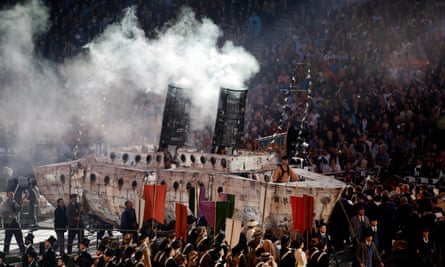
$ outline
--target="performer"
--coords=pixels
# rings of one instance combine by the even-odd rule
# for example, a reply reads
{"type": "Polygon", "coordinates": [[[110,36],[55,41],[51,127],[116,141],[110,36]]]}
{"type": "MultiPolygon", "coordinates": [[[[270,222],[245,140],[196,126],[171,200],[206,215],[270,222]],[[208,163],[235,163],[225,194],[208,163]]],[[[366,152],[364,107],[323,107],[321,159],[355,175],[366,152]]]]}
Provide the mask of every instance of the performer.
{"type": "Polygon", "coordinates": [[[142,253],[141,257],[143,265],[146,267],[150,267],[152,266],[151,259],[151,248],[150,236],[148,232],[147,231],[143,231],[140,236],[139,239],[140,243],[138,247],[139,251],[142,253]]]}
{"type": "Polygon", "coordinates": [[[128,234],[132,235],[133,240],[134,241],[132,242],[137,244],[138,240],[138,232],[137,234],[138,226],[137,219],[135,209],[134,210],[132,201],[128,200],[125,203],[125,207],[126,207],[121,216],[121,223],[120,227],[121,231],[124,236],[128,234]]]}
{"type": "Polygon", "coordinates": [[[246,226],[247,226],[246,234],[247,242],[249,242],[253,240],[253,236],[258,227],[259,223],[259,222],[253,219],[252,219],[248,221],[246,226]]]}
{"type": "Polygon", "coordinates": [[[280,266],[283,267],[295,267],[296,265],[296,261],[294,249],[291,246],[290,238],[287,236],[283,236],[281,239],[280,261],[280,266]]]}
{"type": "Polygon", "coordinates": [[[304,240],[300,238],[299,237],[296,241],[295,239],[295,248],[296,248],[294,252],[296,260],[296,267],[306,267],[307,265],[307,257],[305,251],[303,250],[304,246],[304,240]]]}
{"type": "Polygon", "coordinates": [[[58,256],[56,260],[57,260],[57,267],[66,267],[66,266],[68,259],[67,255],[65,254],[60,254],[62,255],[58,256]]]}
{"type": "Polygon", "coordinates": [[[331,239],[330,235],[327,231],[327,224],[323,222],[322,222],[318,228],[318,231],[313,234],[313,236],[318,238],[320,241],[321,242],[325,244],[327,248],[327,252],[330,253],[332,249],[331,239]]]}
{"type": "Polygon", "coordinates": [[[54,236],[50,236],[44,243],[44,250],[39,257],[39,262],[41,267],[56,267],[56,254],[53,246],[55,245],[56,240],[54,236]]]}
{"type": "Polygon", "coordinates": [[[67,209],[66,207],[63,199],[59,198],[57,201],[57,206],[54,212],[54,226],[57,236],[56,249],[59,251],[60,255],[64,254],[65,250],[65,239],[64,235],[66,231],[68,223],[67,220],[67,209]]]}
{"type": "Polygon", "coordinates": [[[273,177],[273,182],[276,183],[286,183],[290,181],[292,182],[295,181],[299,181],[299,178],[288,165],[288,157],[284,155],[284,156],[281,157],[281,161],[279,165],[276,168],[273,177]]]}
{"type": "Polygon", "coordinates": [[[90,240],[86,238],[83,238],[79,246],[79,254],[74,256],[74,262],[76,266],[81,267],[91,267],[91,266],[93,263],[93,259],[92,257],[87,250],[90,242],[90,240]]]}
{"type": "Polygon", "coordinates": [[[109,248],[108,247],[105,251],[105,267],[116,267],[115,258],[115,251],[113,249],[109,248]]]}
{"type": "Polygon", "coordinates": [[[77,236],[79,245],[83,235],[83,224],[81,218],[81,213],[82,213],[80,204],[77,201],[77,194],[71,194],[70,197],[70,202],[67,208],[66,213],[67,220],[68,226],[68,241],[67,250],[68,254],[72,254],[72,250],[74,238],[77,236]]]}
{"type": "Polygon", "coordinates": [[[329,257],[325,250],[326,250],[326,245],[320,241],[321,240],[317,237],[312,237],[310,241],[310,247],[308,256],[308,266],[324,267],[328,267],[329,265],[329,257]]]}
{"type": "MultiPolygon", "coordinates": [[[[134,266],[137,267],[145,267],[146,265],[144,263],[144,256],[142,251],[136,251],[134,257],[136,262],[134,266]]],[[[149,265],[150,267],[152,266],[150,265],[149,265]]]]}
{"type": "Polygon", "coordinates": [[[376,246],[375,245],[373,241],[373,233],[370,231],[365,231],[364,236],[364,241],[362,241],[358,244],[357,249],[355,254],[355,258],[360,267],[372,267],[379,266],[383,267],[384,265],[383,261],[382,261],[376,246]]]}
{"type": "Polygon", "coordinates": [[[33,222],[31,227],[35,229],[39,227],[38,222],[37,216],[38,212],[39,204],[40,193],[37,185],[35,179],[28,179],[28,187],[26,193],[26,197],[28,198],[29,202],[29,210],[30,210],[29,214],[33,222]]]}
{"type": "Polygon", "coordinates": [[[27,255],[28,257],[28,262],[29,262],[28,266],[31,267],[39,267],[38,263],[37,262],[38,255],[36,251],[32,251],[27,255]]]}
{"type": "Polygon", "coordinates": [[[1,209],[1,216],[3,220],[5,231],[4,251],[5,255],[9,254],[10,243],[13,234],[15,238],[20,249],[20,252],[23,253],[25,249],[24,245],[22,232],[21,227],[17,221],[20,210],[20,206],[14,199],[14,194],[11,190],[7,194],[8,199],[3,202],[1,209]]]}
{"type": "Polygon", "coordinates": [[[105,263],[104,254],[104,252],[106,248],[106,246],[102,244],[101,244],[97,247],[96,252],[96,256],[94,260],[93,266],[96,267],[104,267],[105,263]]]}
{"type": "Polygon", "coordinates": [[[28,257],[29,253],[36,250],[33,244],[34,236],[32,232],[31,232],[26,235],[24,243],[25,245],[24,255],[23,253],[22,258],[22,267],[28,267],[29,262],[28,261],[28,257]]]}
{"type": "Polygon", "coordinates": [[[363,234],[366,229],[370,227],[370,223],[369,219],[365,214],[365,209],[364,205],[360,204],[356,204],[358,205],[357,214],[351,218],[350,233],[352,240],[356,246],[359,242],[363,241],[363,234]]]}

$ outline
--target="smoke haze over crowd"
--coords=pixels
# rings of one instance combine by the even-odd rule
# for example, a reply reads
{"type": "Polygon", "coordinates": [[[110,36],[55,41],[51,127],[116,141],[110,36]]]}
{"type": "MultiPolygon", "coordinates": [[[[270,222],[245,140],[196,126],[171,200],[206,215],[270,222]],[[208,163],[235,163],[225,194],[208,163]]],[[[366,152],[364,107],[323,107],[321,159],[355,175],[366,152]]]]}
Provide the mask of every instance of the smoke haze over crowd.
{"type": "Polygon", "coordinates": [[[35,48],[35,36],[44,33],[50,26],[48,22],[48,11],[35,0],[0,11],[0,45],[1,77],[0,102],[2,117],[0,123],[4,125],[14,125],[17,152],[29,151],[36,142],[60,140],[69,132],[75,133],[74,143],[81,143],[88,132],[89,137],[105,138],[105,143],[117,145],[122,144],[148,142],[156,144],[159,137],[162,112],[158,112],[159,118],[148,121],[148,125],[138,125],[144,114],[138,112],[134,106],[138,96],[148,94],[157,105],[162,105],[169,84],[173,84],[190,90],[193,105],[192,120],[192,127],[200,127],[213,124],[215,118],[220,87],[239,89],[246,89],[245,82],[260,69],[257,61],[241,47],[237,47],[228,41],[223,47],[217,47],[217,42],[222,33],[220,29],[209,20],[196,21],[191,10],[183,9],[176,22],[160,31],[158,39],[150,40],[145,37],[143,30],[139,28],[134,9],[127,9],[123,18],[120,22],[111,25],[102,33],[85,46],[84,52],[61,63],[51,62],[40,56],[35,48]],[[145,136],[135,133],[135,129],[143,130],[145,136]],[[77,125],[80,129],[72,126],[77,125]]]}

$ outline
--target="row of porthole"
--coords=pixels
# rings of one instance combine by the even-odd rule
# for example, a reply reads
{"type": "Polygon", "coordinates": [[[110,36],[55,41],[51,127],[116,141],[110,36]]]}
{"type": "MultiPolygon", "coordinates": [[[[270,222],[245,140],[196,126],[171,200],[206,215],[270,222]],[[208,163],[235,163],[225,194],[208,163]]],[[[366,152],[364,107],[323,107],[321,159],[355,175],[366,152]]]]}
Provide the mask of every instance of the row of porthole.
{"type": "MultiPolygon", "coordinates": [[[[129,154],[125,152],[122,156],[122,160],[124,163],[128,162],[129,158],[129,154]]],[[[225,168],[227,167],[227,163],[226,159],[222,158],[220,162],[222,167],[225,168]]],[[[205,164],[207,162],[207,158],[204,156],[200,156],[200,160],[201,164],[205,164]]],[[[135,158],[135,163],[137,164],[141,161],[142,157],[141,155],[136,155],[135,158]]],[[[150,164],[152,160],[152,155],[147,155],[146,158],[146,164],[150,164]]],[[[110,158],[113,162],[116,158],[116,153],[111,151],[110,156],[110,158]]],[[[185,154],[181,154],[180,159],[182,162],[186,162],[187,159],[185,154]]],[[[216,164],[217,160],[215,157],[211,157],[210,160],[211,164],[214,165],[216,164]]],[[[155,159],[159,164],[162,160],[162,156],[158,154],[155,159]]],[[[193,163],[197,162],[196,161],[196,157],[192,154],[191,156],[190,154],[190,161],[193,163]]]]}
{"type": "MultiPolygon", "coordinates": [[[[127,163],[129,159],[129,155],[128,153],[124,153],[122,156],[122,161],[125,163],[127,163]]],[[[147,155],[145,159],[147,164],[149,164],[152,162],[153,158],[153,156],[149,154],[150,155],[147,155]]],[[[140,163],[141,159],[142,161],[142,156],[140,155],[136,155],[134,159],[136,164],[140,163]]],[[[158,154],[155,158],[156,162],[160,163],[162,160],[162,155],[158,154]]],[[[111,152],[110,154],[110,158],[113,162],[116,158],[116,154],[115,152],[111,152]]]]}
{"type": "MultiPolygon", "coordinates": [[[[222,158],[220,161],[221,166],[224,168],[228,167],[227,166],[227,162],[226,159],[222,158]]],[[[200,160],[201,164],[205,164],[207,162],[207,158],[204,156],[200,156],[200,160]]],[[[216,165],[217,161],[218,160],[214,157],[212,157],[211,156],[210,161],[213,166],[216,165]]],[[[193,163],[197,162],[196,161],[196,157],[192,154],[191,156],[190,154],[190,161],[193,163]]],[[[182,162],[186,162],[186,155],[182,154],[181,153],[180,159],[182,162]]]]}
{"type": "MultiPolygon", "coordinates": [[[[90,181],[91,183],[95,183],[96,181],[96,174],[92,173],[90,175],[90,181]]],[[[104,177],[104,183],[105,185],[109,185],[111,180],[109,176],[108,175],[104,177]]],[[[123,178],[119,178],[117,181],[118,186],[121,187],[124,185],[124,180],[123,178]]],[[[63,185],[66,181],[66,177],[63,173],[60,177],[60,180],[63,185]]],[[[137,181],[133,181],[132,183],[132,187],[133,189],[137,188],[138,184],[137,181]]]]}

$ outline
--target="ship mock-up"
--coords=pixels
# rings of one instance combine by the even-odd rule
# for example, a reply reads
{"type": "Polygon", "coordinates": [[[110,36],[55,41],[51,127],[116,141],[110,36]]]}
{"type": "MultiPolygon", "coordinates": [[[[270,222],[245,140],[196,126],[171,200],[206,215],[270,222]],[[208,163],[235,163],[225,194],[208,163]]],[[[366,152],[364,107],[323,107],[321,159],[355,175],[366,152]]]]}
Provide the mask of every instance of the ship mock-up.
{"type": "MultiPolygon", "coordinates": [[[[110,224],[118,227],[125,201],[130,200],[137,202],[143,196],[144,186],[148,184],[165,185],[167,190],[164,206],[155,208],[165,210],[164,224],[175,220],[175,207],[177,202],[188,206],[188,212],[196,217],[200,215],[199,208],[189,206],[191,198],[197,198],[196,194],[191,192],[190,188],[204,189],[206,201],[218,201],[224,192],[235,196],[233,218],[244,223],[252,219],[258,221],[266,228],[274,228],[280,225],[292,227],[292,212],[291,197],[306,196],[313,196],[313,220],[328,222],[331,213],[345,186],[343,182],[330,177],[292,166],[294,172],[300,177],[300,181],[285,183],[273,183],[272,178],[277,162],[276,155],[269,150],[260,151],[246,151],[239,149],[233,149],[231,154],[207,153],[183,146],[185,139],[183,134],[187,132],[187,118],[178,118],[179,114],[186,114],[176,103],[174,112],[165,107],[163,126],[159,147],[169,147],[176,146],[173,164],[166,167],[165,153],[151,145],[138,145],[123,147],[109,147],[104,155],[98,156],[92,155],[73,161],[34,167],[34,175],[42,193],[53,206],[58,198],[69,199],[70,194],[78,194],[85,211],[110,224]],[[167,129],[164,125],[175,125],[176,129],[167,129]],[[178,120],[173,124],[170,120],[178,120]]],[[[229,97],[239,98],[240,93],[225,89],[220,97],[219,112],[215,129],[214,145],[229,147],[236,147],[242,129],[238,126],[244,122],[241,118],[244,106],[238,103],[234,109],[235,101],[229,97]],[[229,111],[242,110],[236,115],[229,115],[229,111]]],[[[179,92],[177,87],[170,86],[169,95],[179,92]]],[[[274,142],[274,135],[265,142],[274,142]]]]}

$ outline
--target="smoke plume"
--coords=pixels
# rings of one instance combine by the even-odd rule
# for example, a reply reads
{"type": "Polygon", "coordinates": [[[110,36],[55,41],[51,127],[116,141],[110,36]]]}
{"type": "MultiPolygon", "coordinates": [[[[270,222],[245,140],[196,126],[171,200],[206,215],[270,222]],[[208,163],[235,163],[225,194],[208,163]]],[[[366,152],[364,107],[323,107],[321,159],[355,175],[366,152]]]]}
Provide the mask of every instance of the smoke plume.
{"type": "Polygon", "coordinates": [[[50,62],[37,54],[34,37],[48,30],[48,11],[36,1],[31,1],[24,5],[18,5],[0,12],[0,86],[1,126],[14,131],[16,152],[30,156],[35,151],[40,155],[46,151],[40,145],[54,144],[60,152],[87,142],[90,146],[99,141],[114,145],[134,143],[158,143],[164,99],[169,83],[189,90],[192,97],[193,111],[191,115],[192,127],[200,127],[213,124],[216,114],[219,91],[221,87],[244,90],[246,81],[260,69],[256,59],[243,49],[228,42],[221,48],[216,43],[223,32],[210,20],[196,21],[191,10],[184,8],[173,24],[159,32],[159,38],[152,40],[146,38],[143,30],[139,28],[134,9],[127,9],[122,20],[107,27],[105,31],[85,46],[82,53],[61,63],[50,62]]]}

